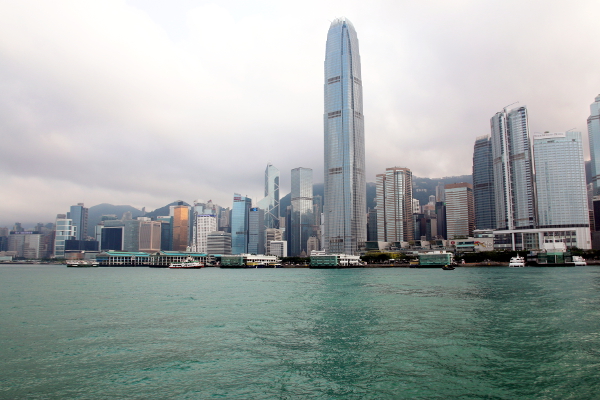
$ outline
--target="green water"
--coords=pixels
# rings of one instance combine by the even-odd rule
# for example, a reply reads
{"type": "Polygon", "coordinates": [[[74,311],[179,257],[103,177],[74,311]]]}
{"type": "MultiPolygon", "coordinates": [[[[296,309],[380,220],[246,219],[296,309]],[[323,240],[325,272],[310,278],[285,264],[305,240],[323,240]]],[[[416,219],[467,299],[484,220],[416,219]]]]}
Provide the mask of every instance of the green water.
{"type": "Polygon", "coordinates": [[[358,269],[336,270],[287,269],[224,270],[212,268],[191,271],[141,268],[97,268],[75,269],[58,266],[1,266],[0,271],[0,399],[444,399],[592,399],[600,397],[600,267],[553,268],[458,268],[452,272],[438,269],[358,269]]]}

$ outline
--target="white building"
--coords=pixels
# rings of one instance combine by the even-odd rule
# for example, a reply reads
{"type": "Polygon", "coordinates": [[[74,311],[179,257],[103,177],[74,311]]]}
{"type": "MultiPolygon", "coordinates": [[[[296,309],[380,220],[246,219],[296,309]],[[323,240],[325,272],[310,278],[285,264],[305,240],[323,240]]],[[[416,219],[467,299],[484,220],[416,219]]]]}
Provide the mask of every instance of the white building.
{"type": "Polygon", "coordinates": [[[217,219],[216,215],[208,214],[196,214],[193,229],[192,252],[203,253],[208,253],[208,234],[217,230],[217,219]]]}
{"type": "Polygon", "coordinates": [[[387,168],[385,174],[378,174],[376,177],[376,186],[377,236],[379,241],[392,242],[411,241],[414,235],[413,228],[413,208],[412,185],[412,172],[407,168],[394,167],[392,168],[387,168]]]}
{"type": "Polygon", "coordinates": [[[287,241],[283,240],[274,240],[270,242],[270,255],[276,256],[281,258],[286,257],[287,257],[287,241]]]}
{"type": "Polygon", "coordinates": [[[55,233],[54,252],[53,250],[54,257],[58,257],[61,258],[65,256],[65,240],[74,240],[76,236],[76,228],[73,224],[72,219],[68,219],[65,214],[58,214],[55,225],[55,233]]]}

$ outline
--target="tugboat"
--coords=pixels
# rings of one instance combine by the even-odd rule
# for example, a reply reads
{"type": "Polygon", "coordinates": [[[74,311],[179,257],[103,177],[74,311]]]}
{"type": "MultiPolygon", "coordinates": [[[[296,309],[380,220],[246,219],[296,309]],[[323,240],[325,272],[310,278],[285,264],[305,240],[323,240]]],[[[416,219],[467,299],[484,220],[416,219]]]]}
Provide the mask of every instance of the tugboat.
{"type": "Polygon", "coordinates": [[[170,269],[199,269],[204,267],[204,264],[194,260],[193,258],[189,257],[186,260],[180,263],[171,263],[169,266],[170,269]]]}

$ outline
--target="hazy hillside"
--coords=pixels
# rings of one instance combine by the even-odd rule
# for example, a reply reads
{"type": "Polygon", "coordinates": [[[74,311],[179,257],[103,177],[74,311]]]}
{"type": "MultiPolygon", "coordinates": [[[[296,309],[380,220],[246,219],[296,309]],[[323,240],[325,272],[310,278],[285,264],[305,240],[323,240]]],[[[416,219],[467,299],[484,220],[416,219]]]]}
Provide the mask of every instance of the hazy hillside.
{"type": "Polygon", "coordinates": [[[96,205],[89,208],[88,215],[88,223],[87,236],[94,236],[94,230],[96,225],[101,222],[101,215],[107,215],[114,214],[120,219],[125,212],[130,211],[132,214],[132,219],[143,215],[143,211],[137,209],[131,206],[127,205],[114,205],[105,203],[101,203],[103,204],[96,205]]]}

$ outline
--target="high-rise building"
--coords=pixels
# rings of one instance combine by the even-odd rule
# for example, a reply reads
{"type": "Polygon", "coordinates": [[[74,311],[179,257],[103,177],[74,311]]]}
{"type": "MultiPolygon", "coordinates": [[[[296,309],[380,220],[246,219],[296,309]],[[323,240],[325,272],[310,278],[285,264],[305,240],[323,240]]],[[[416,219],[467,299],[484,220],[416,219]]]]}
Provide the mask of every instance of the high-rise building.
{"type": "Polygon", "coordinates": [[[536,179],[538,218],[539,228],[578,227],[589,227],[589,220],[587,196],[582,140],[580,132],[551,133],[534,134],[534,155],[536,174],[536,179]]]}
{"type": "Polygon", "coordinates": [[[266,168],[265,173],[265,197],[257,203],[258,207],[264,210],[264,220],[265,228],[279,228],[280,206],[280,196],[279,189],[280,171],[275,167],[269,163],[266,168]]]}
{"type": "Polygon", "coordinates": [[[448,239],[465,238],[473,235],[474,225],[473,185],[467,183],[445,184],[446,210],[446,226],[448,239]]]}
{"type": "Polygon", "coordinates": [[[75,240],[85,240],[87,237],[88,211],[88,208],[85,208],[83,203],[77,203],[79,204],[70,207],[70,210],[67,214],[67,218],[72,220],[73,225],[75,228],[75,240]]]}
{"type": "Polygon", "coordinates": [[[75,234],[76,228],[75,228],[71,219],[67,218],[65,214],[58,214],[56,219],[55,228],[55,233],[54,252],[53,250],[54,257],[61,258],[65,257],[65,241],[75,239],[75,234]]]}
{"type": "Polygon", "coordinates": [[[595,98],[595,102],[590,105],[590,115],[587,120],[590,153],[591,159],[591,170],[593,190],[593,195],[595,196],[600,195],[600,94],[595,98]]]}
{"type": "Polygon", "coordinates": [[[268,228],[266,229],[265,230],[265,254],[268,255],[273,255],[271,251],[270,243],[273,241],[281,241],[283,238],[283,231],[280,229],[272,228],[268,228]]]}
{"type": "Polygon", "coordinates": [[[195,212],[194,217],[193,237],[192,246],[192,251],[200,253],[207,253],[207,237],[210,232],[217,231],[217,219],[216,215],[212,214],[196,214],[195,212]]]}
{"type": "Polygon", "coordinates": [[[377,174],[376,180],[377,237],[379,241],[388,242],[407,242],[413,239],[414,235],[413,205],[412,188],[412,172],[407,168],[394,167],[392,168],[387,168],[385,174],[377,174]]]}
{"type": "Polygon", "coordinates": [[[148,253],[157,252],[161,250],[161,221],[152,221],[144,217],[140,218],[139,237],[139,251],[148,253]]]}
{"type": "Polygon", "coordinates": [[[251,206],[251,199],[240,195],[235,192],[233,200],[233,207],[231,217],[231,229],[232,243],[231,250],[232,254],[241,254],[248,253],[248,240],[249,218],[249,213],[251,206]]]}
{"type": "Polygon", "coordinates": [[[265,254],[265,212],[263,209],[256,207],[251,207],[249,213],[248,243],[248,253],[253,254],[265,254]]]}
{"type": "Polygon", "coordinates": [[[508,111],[505,107],[502,112],[496,113],[491,119],[491,134],[493,165],[494,197],[496,220],[496,229],[531,229],[536,227],[536,212],[533,161],[530,142],[526,107],[522,106],[508,111]]]}
{"type": "Polygon", "coordinates": [[[170,206],[170,213],[173,218],[171,227],[172,231],[172,251],[186,251],[188,245],[190,233],[190,220],[189,216],[190,212],[190,207],[186,205],[180,204],[181,205],[170,206]]]}
{"type": "Polygon", "coordinates": [[[207,253],[211,255],[231,255],[231,240],[232,236],[231,233],[220,231],[216,231],[208,234],[207,237],[207,253]]]}
{"type": "Polygon", "coordinates": [[[291,256],[300,256],[303,252],[307,255],[307,240],[312,235],[314,223],[313,210],[313,184],[312,169],[299,167],[291,170],[291,225],[289,228],[289,236],[291,239],[291,256]]]}
{"type": "Polygon", "coordinates": [[[475,215],[475,225],[476,229],[495,229],[496,220],[495,215],[493,171],[492,144],[490,135],[484,135],[476,138],[474,147],[472,172],[473,182],[473,191],[475,215]]]}
{"type": "Polygon", "coordinates": [[[330,253],[357,254],[366,240],[366,192],[365,169],[365,148],[361,69],[358,41],[356,32],[350,21],[343,17],[332,22],[327,35],[324,81],[324,186],[325,195],[324,216],[325,232],[324,236],[325,250],[330,253]]]}

